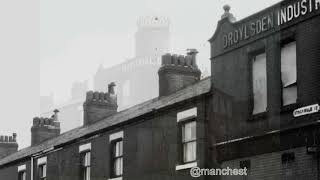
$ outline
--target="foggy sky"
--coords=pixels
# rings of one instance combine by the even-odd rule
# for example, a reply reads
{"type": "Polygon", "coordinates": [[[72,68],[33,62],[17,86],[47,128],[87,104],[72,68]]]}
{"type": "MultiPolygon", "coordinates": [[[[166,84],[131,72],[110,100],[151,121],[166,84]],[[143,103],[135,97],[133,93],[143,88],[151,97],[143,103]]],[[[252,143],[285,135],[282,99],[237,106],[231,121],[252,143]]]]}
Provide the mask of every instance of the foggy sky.
{"type": "Polygon", "coordinates": [[[19,148],[30,146],[30,130],[33,117],[39,114],[39,95],[48,95],[53,92],[57,104],[69,100],[71,83],[77,80],[90,80],[101,63],[106,67],[114,65],[134,56],[134,34],[136,30],[136,20],[142,16],[154,15],[167,16],[171,21],[171,45],[173,53],[184,54],[187,48],[195,48],[199,50],[198,63],[204,67],[210,69],[208,39],[213,35],[218,21],[223,13],[223,5],[227,4],[231,5],[231,13],[239,20],[271,5],[279,1],[279,0],[192,0],[55,0],[27,1],[19,0],[15,1],[0,1],[0,8],[0,73],[1,84],[0,102],[2,115],[0,129],[0,135],[10,135],[13,131],[18,133],[19,148]]]}

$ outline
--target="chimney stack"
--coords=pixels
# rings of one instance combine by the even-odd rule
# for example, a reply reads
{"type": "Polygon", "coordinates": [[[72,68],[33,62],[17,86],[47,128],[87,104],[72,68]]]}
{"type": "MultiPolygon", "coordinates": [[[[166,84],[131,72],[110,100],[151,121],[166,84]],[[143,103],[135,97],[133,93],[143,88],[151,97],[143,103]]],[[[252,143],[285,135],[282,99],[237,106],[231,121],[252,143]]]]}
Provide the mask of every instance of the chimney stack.
{"type": "Polygon", "coordinates": [[[60,123],[58,120],[58,110],[54,110],[54,114],[51,118],[35,117],[33,120],[33,125],[31,129],[31,146],[37,145],[38,144],[46,140],[57,136],[60,135],[60,123]]]}
{"type": "Polygon", "coordinates": [[[180,56],[176,55],[166,54],[162,56],[162,65],[158,72],[159,76],[159,96],[166,96],[179,90],[185,88],[185,87],[195,83],[200,80],[201,72],[198,68],[196,61],[196,54],[199,52],[195,49],[187,49],[187,56],[180,55],[180,56]]]}
{"type": "Polygon", "coordinates": [[[108,92],[104,93],[105,92],[95,92],[91,91],[87,92],[86,97],[86,99],[83,105],[84,113],[84,121],[83,126],[89,125],[100,120],[116,113],[118,108],[117,101],[117,97],[115,93],[114,87],[116,86],[114,82],[113,82],[108,85],[108,92]]]}
{"type": "Polygon", "coordinates": [[[18,148],[18,145],[16,141],[17,134],[15,133],[14,132],[12,136],[0,136],[0,159],[1,159],[7,156],[16,152],[17,152],[18,148]]]}

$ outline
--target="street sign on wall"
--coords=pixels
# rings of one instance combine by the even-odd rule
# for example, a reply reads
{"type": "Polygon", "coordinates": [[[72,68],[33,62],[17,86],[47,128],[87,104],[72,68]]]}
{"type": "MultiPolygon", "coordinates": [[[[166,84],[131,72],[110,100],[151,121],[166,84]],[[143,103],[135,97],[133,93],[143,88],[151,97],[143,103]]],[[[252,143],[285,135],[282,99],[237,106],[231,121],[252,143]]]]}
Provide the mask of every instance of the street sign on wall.
{"type": "Polygon", "coordinates": [[[316,113],[320,111],[320,107],[319,104],[315,104],[313,105],[312,105],[304,107],[297,109],[293,112],[293,116],[296,117],[302,116],[310,114],[316,113]]]}

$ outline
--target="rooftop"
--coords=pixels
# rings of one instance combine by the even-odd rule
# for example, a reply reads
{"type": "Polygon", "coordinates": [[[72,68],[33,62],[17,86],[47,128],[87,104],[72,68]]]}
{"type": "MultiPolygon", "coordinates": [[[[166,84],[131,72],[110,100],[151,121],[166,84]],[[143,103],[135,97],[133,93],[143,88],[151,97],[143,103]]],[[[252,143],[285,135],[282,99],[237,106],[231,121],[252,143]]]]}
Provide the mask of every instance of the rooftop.
{"type": "Polygon", "coordinates": [[[69,131],[62,134],[57,137],[50,139],[38,145],[29,147],[23,149],[0,160],[0,167],[8,163],[24,158],[28,157],[32,155],[54,147],[58,147],[62,145],[88,135],[91,135],[97,132],[128,121],[134,118],[136,118],[145,114],[174,104],[206,93],[210,92],[211,85],[210,76],[192,85],[187,87],[179,91],[168,96],[161,97],[153,99],[119,112],[113,115],[95,123],[89,126],[85,126],[74,129],[69,131]]]}

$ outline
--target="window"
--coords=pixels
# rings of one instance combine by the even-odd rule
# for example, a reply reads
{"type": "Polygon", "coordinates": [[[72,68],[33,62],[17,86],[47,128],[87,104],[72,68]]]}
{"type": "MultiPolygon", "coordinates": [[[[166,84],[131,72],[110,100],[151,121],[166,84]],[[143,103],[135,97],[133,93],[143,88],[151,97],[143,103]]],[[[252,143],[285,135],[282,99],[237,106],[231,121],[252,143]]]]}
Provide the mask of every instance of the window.
{"type": "Polygon", "coordinates": [[[26,171],[20,171],[18,174],[18,180],[26,180],[26,171]]]}
{"type": "Polygon", "coordinates": [[[18,166],[18,180],[26,180],[26,165],[25,164],[23,165],[18,166]]]}
{"type": "Polygon", "coordinates": [[[183,163],[188,163],[196,161],[196,122],[194,121],[190,121],[192,122],[184,122],[182,125],[182,140],[183,158],[183,163]]]}
{"type": "Polygon", "coordinates": [[[47,164],[47,157],[42,157],[37,160],[38,170],[38,175],[40,180],[46,180],[47,164]]]}
{"type": "Polygon", "coordinates": [[[258,114],[266,111],[267,107],[267,81],[266,62],[266,55],[267,54],[263,53],[253,57],[252,73],[253,101],[253,110],[252,114],[258,114]]]}
{"type": "Polygon", "coordinates": [[[193,167],[197,167],[198,163],[197,164],[196,148],[197,144],[196,139],[196,119],[198,114],[197,109],[197,107],[193,107],[193,108],[177,113],[177,120],[179,132],[178,133],[179,139],[177,143],[181,145],[178,146],[179,157],[178,158],[179,163],[176,167],[176,171],[182,170],[189,169],[193,167]]]}
{"type": "Polygon", "coordinates": [[[291,104],[295,104],[297,100],[297,78],[296,57],[296,42],[294,41],[292,42],[283,44],[281,50],[281,69],[282,89],[282,102],[283,106],[289,105],[291,104]]]}
{"type": "Polygon", "coordinates": [[[47,168],[47,164],[43,164],[39,165],[39,176],[41,180],[46,180],[46,174],[47,168]]]}
{"type": "Polygon", "coordinates": [[[123,172],[123,142],[122,138],[114,140],[113,140],[111,144],[112,146],[111,158],[112,162],[111,164],[112,170],[111,169],[112,174],[112,178],[114,178],[122,176],[123,172]]]}
{"type": "Polygon", "coordinates": [[[91,155],[90,151],[85,152],[81,153],[81,165],[82,169],[81,171],[82,173],[81,172],[82,178],[84,180],[90,180],[90,169],[91,159],[91,155]]]}

